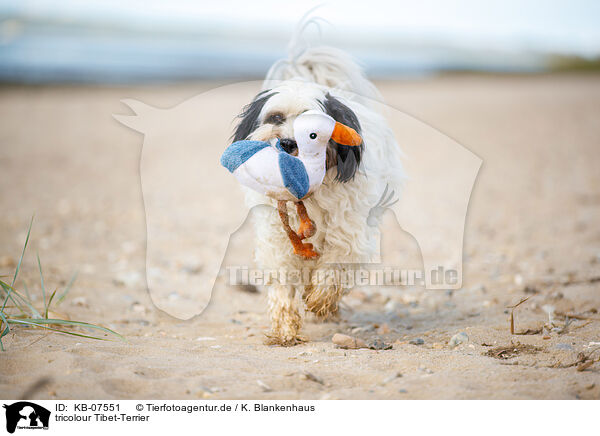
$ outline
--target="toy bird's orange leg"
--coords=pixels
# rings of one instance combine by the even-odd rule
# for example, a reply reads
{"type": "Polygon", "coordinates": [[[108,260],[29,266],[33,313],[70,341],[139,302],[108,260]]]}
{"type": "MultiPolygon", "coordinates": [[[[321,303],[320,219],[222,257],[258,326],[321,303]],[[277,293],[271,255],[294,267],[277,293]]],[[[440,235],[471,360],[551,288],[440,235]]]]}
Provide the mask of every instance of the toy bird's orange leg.
{"type": "Polygon", "coordinates": [[[302,239],[310,238],[312,236],[316,233],[316,226],[314,222],[309,218],[306,208],[302,201],[300,201],[295,203],[296,205],[297,212],[301,222],[297,234],[302,239]]]}
{"type": "Polygon", "coordinates": [[[290,227],[286,201],[278,201],[278,211],[285,230],[292,244],[295,254],[302,256],[306,259],[315,258],[319,257],[319,253],[314,250],[312,244],[308,243],[303,243],[301,237],[290,227]]]}

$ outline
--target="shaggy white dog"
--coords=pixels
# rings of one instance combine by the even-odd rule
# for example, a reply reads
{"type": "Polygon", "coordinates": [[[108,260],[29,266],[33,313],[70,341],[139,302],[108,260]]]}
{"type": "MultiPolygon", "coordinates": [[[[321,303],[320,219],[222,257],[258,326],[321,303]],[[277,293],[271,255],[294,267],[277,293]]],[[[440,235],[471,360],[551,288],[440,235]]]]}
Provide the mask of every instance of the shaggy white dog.
{"type": "MultiPolygon", "coordinates": [[[[268,72],[262,92],[240,113],[240,121],[234,133],[234,140],[250,139],[267,141],[273,138],[281,138],[281,143],[287,152],[294,154],[296,150],[292,125],[296,116],[307,110],[322,110],[338,121],[353,128],[362,135],[364,142],[361,147],[348,147],[330,141],[327,152],[327,172],[322,186],[311,197],[304,201],[310,217],[315,222],[317,233],[308,240],[321,255],[318,259],[307,260],[295,255],[277,212],[275,201],[249,190],[245,193],[248,205],[273,204],[274,208],[257,208],[255,215],[256,245],[255,257],[259,268],[302,273],[304,281],[291,283],[279,276],[267,283],[269,308],[272,325],[271,342],[286,345],[293,345],[302,340],[300,334],[305,308],[322,318],[338,315],[338,302],[346,290],[339,277],[343,271],[355,268],[357,264],[371,261],[378,256],[380,233],[369,218],[369,211],[377,203],[387,186],[398,193],[402,174],[400,158],[401,153],[385,120],[374,108],[373,102],[381,99],[374,85],[367,80],[359,66],[345,52],[329,47],[305,47],[301,40],[301,33],[310,21],[300,24],[289,46],[289,58],[278,62],[268,72]]],[[[290,224],[297,229],[298,221],[292,212],[290,224]]]]}

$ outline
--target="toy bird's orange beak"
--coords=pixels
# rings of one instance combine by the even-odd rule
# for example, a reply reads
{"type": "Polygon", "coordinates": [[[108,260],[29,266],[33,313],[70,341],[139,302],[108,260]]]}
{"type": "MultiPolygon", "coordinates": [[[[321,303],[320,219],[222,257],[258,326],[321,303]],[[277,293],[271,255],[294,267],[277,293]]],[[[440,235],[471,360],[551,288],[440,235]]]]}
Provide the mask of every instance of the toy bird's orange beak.
{"type": "Polygon", "coordinates": [[[362,139],[360,135],[353,129],[338,122],[336,122],[331,138],[336,142],[343,145],[352,146],[358,146],[362,143],[362,139]]]}

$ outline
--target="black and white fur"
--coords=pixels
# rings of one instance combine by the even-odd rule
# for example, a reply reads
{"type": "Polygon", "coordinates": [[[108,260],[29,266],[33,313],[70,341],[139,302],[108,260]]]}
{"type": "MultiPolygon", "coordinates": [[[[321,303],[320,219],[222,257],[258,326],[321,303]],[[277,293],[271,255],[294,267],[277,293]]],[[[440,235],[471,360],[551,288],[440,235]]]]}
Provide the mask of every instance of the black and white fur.
{"type": "MultiPolygon", "coordinates": [[[[376,257],[380,235],[378,229],[367,224],[368,213],[387,185],[399,192],[402,173],[399,148],[386,121],[375,109],[374,101],[380,101],[380,97],[373,84],[366,79],[360,68],[345,52],[329,47],[301,47],[298,32],[290,44],[290,58],[277,62],[268,73],[263,90],[243,110],[233,136],[234,140],[250,139],[267,141],[279,137],[286,151],[293,154],[296,148],[292,126],[295,116],[307,110],[320,110],[360,133],[364,141],[362,147],[349,147],[329,141],[327,153],[327,173],[320,189],[305,201],[309,216],[316,222],[317,232],[309,241],[321,255],[317,260],[304,260],[294,254],[275,208],[259,208],[255,214],[256,246],[255,258],[260,269],[300,271],[308,269],[311,282],[298,285],[290,284],[280,278],[267,283],[269,308],[272,325],[271,340],[282,345],[293,345],[299,341],[305,309],[323,318],[337,315],[339,301],[346,290],[339,280],[331,279],[331,270],[339,272],[376,257]]],[[[249,206],[266,203],[275,205],[273,201],[249,189],[245,195],[249,206]]]]}

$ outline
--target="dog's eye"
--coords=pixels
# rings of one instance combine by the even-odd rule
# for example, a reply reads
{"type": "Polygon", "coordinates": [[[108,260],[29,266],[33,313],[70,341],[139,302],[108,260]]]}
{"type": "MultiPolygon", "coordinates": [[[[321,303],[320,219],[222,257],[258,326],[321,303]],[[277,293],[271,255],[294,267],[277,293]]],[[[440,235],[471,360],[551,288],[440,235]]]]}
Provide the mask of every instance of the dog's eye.
{"type": "Polygon", "coordinates": [[[315,133],[310,133],[309,137],[311,138],[309,139],[313,139],[313,140],[317,138],[317,134],[315,133]]]}
{"type": "Polygon", "coordinates": [[[278,125],[283,124],[285,120],[285,116],[283,114],[279,113],[275,113],[268,115],[266,119],[265,118],[265,123],[270,124],[278,125]]]}

